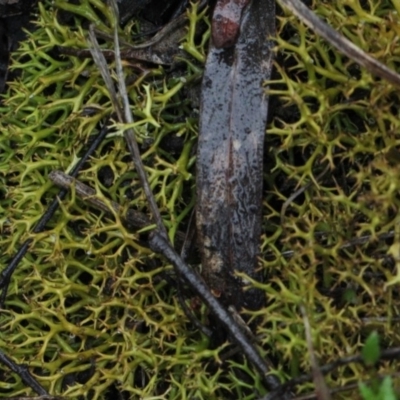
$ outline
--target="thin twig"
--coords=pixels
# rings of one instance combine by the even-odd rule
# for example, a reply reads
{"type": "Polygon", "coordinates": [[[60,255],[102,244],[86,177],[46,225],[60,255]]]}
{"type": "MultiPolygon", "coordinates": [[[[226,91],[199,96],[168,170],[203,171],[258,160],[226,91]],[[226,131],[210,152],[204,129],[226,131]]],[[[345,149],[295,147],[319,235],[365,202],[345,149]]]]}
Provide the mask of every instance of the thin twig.
{"type": "Polygon", "coordinates": [[[41,396],[49,396],[49,394],[36,380],[30,373],[27,366],[23,364],[18,364],[13,361],[6,355],[0,351],[0,362],[7,366],[10,369],[17,374],[26,385],[32,388],[35,392],[41,396]]]}
{"type": "MultiPolygon", "coordinates": [[[[357,382],[340,387],[333,388],[329,389],[329,390],[332,395],[352,390],[359,389],[359,381],[357,381],[357,382]]],[[[308,393],[310,394],[301,395],[294,398],[291,400],[319,400],[317,394],[313,393],[308,393]]],[[[377,377],[363,382],[366,384],[368,384],[376,382],[376,378],[380,379],[383,379],[388,376],[393,377],[399,377],[400,375],[399,373],[395,373],[391,374],[385,374],[387,375],[380,374],[376,376],[377,377]]]]}
{"type": "Polygon", "coordinates": [[[309,319],[304,306],[301,306],[300,309],[303,316],[303,321],[305,329],[306,340],[311,364],[313,379],[318,400],[331,400],[331,397],[328,386],[327,386],[317,361],[312,341],[311,328],[310,324],[309,319]]]}
{"type": "Polygon", "coordinates": [[[400,75],[395,72],[362,50],[349,40],[335,30],[321,19],[313,12],[306,7],[300,0],[277,0],[283,5],[291,11],[295,15],[306,25],[326,40],[340,52],[367,69],[371,73],[380,77],[395,85],[400,86],[400,75]]]}
{"type": "Polygon", "coordinates": [[[360,322],[363,324],[372,324],[389,323],[393,324],[398,323],[400,322],[400,317],[398,316],[396,317],[372,317],[360,318],[359,321],[360,322]]]}
{"type": "Polygon", "coordinates": [[[30,397],[26,396],[8,397],[4,399],[8,400],[67,400],[67,398],[65,397],[58,396],[54,396],[48,395],[50,396],[38,396],[30,397]]]}
{"type": "MultiPolygon", "coordinates": [[[[172,263],[178,272],[182,275],[185,280],[197,293],[203,300],[220,322],[230,334],[234,342],[239,345],[243,352],[260,374],[265,384],[269,390],[274,390],[280,386],[278,378],[274,375],[269,375],[271,372],[271,368],[260,354],[252,342],[243,331],[243,328],[237,323],[233,317],[219,302],[213,295],[208,287],[200,276],[192,269],[184,263],[180,257],[170,245],[165,237],[161,236],[157,231],[153,231],[150,238],[150,248],[155,252],[163,255],[168,261],[172,263]]],[[[285,393],[281,393],[281,399],[290,399],[289,394],[285,393]]]]}
{"type": "Polygon", "coordinates": [[[180,254],[181,258],[186,262],[189,256],[189,253],[195,241],[196,236],[195,225],[195,211],[193,210],[190,215],[183,243],[180,254]]]}
{"type": "MultiPolygon", "coordinates": [[[[83,200],[100,210],[109,213],[110,213],[110,206],[116,214],[132,228],[140,229],[149,226],[151,223],[150,219],[144,214],[138,211],[128,209],[124,215],[123,208],[116,202],[109,200],[108,204],[100,199],[97,195],[95,190],[80,181],[69,176],[61,171],[55,170],[49,174],[50,180],[57,185],[65,189],[70,189],[73,185],[76,194],[83,200]]],[[[178,299],[186,315],[193,324],[207,336],[211,336],[211,330],[201,324],[194,316],[186,304],[181,292],[179,280],[174,284],[178,284],[178,299]]],[[[178,246],[186,240],[185,233],[178,231],[176,235],[176,242],[178,246]]],[[[184,243],[181,248],[184,249],[184,243]]]]}
{"type": "Polygon", "coordinates": [[[123,208],[117,203],[110,200],[108,205],[98,197],[96,191],[92,188],[75,179],[59,170],[52,170],[49,175],[50,180],[57,185],[68,190],[73,184],[77,195],[83,199],[83,200],[88,202],[96,208],[107,213],[110,213],[110,206],[114,211],[114,212],[124,219],[134,228],[141,229],[152,224],[151,223],[150,219],[144,214],[138,211],[128,209],[125,215],[123,215],[123,208]]]}
{"type": "MultiPolygon", "coordinates": [[[[98,44],[97,39],[95,35],[93,26],[90,26],[89,33],[91,45],[90,50],[93,56],[94,61],[98,67],[109,91],[114,108],[120,123],[132,124],[133,120],[131,112],[126,88],[121,59],[117,25],[118,17],[118,8],[114,0],[108,1],[114,14],[114,46],[116,69],[118,79],[119,93],[122,100],[123,106],[121,106],[116,94],[115,88],[105,59],[98,44]]],[[[126,142],[139,177],[140,182],[145,193],[152,214],[155,222],[160,232],[167,237],[167,232],[162,220],[161,215],[156,203],[146,174],[137,142],[133,130],[130,128],[124,131],[124,137],[126,142]]]]}
{"type": "MultiPolygon", "coordinates": [[[[27,239],[22,245],[10,262],[7,267],[3,269],[0,275],[0,290],[2,291],[0,297],[0,309],[4,308],[4,304],[6,297],[11,277],[22,259],[28,251],[29,247],[33,241],[33,239],[27,239]]],[[[71,171],[70,176],[73,177],[77,176],[82,167],[87,161],[98,147],[108,133],[109,129],[106,122],[89,147],[89,148],[71,171]]],[[[44,231],[48,222],[52,217],[59,206],[59,202],[58,199],[64,199],[69,190],[64,189],[59,192],[58,197],[54,199],[33,230],[34,234],[39,233],[44,231]]]]}
{"type": "MultiPolygon", "coordinates": [[[[277,400],[281,399],[282,393],[284,393],[289,389],[300,384],[307,382],[312,381],[313,377],[313,373],[299,376],[288,381],[283,384],[278,388],[262,398],[261,400],[277,400]]],[[[347,365],[353,363],[363,363],[363,359],[362,355],[357,355],[341,358],[333,362],[320,367],[320,370],[323,375],[327,374],[342,366],[347,365]]],[[[400,347],[396,347],[391,349],[383,350],[381,353],[379,360],[394,360],[400,358],[400,347]]]]}
{"type": "MultiPolygon", "coordinates": [[[[162,235],[168,238],[167,232],[162,220],[161,215],[153,195],[144,167],[139,149],[133,129],[130,128],[124,131],[124,136],[133,160],[148,202],[158,229],[162,235]]],[[[120,51],[117,22],[119,18],[118,13],[118,8],[115,0],[110,0],[109,2],[114,12],[115,17],[114,32],[114,44],[115,54],[116,70],[118,78],[118,82],[119,90],[123,105],[124,115],[120,122],[124,122],[128,124],[133,124],[133,120],[123,71],[122,62],[120,55],[120,51]]]]}
{"type": "Polygon", "coordinates": [[[89,25],[89,35],[90,41],[88,41],[89,47],[90,52],[97,67],[103,79],[109,94],[114,110],[116,113],[119,121],[122,121],[123,117],[121,105],[118,98],[114,85],[112,78],[108,69],[108,65],[104,55],[101,50],[99,45],[95,34],[93,25],[89,25]]]}
{"type": "MultiPolygon", "coordinates": [[[[173,57],[165,53],[158,54],[149,50],[145,49],[141,50],[132,50],[130,49],[121,51],[121,58],[125,60],[135,60],[137,64],[142,63],[149,63],[157,65],[171,65],[173,62],[173,57]]],[[[92,54],[91,55],[90,49],[78,49],[73,47],[61,46],[56,46],[57,51],[61,54],[66,55],[82,58],[90,58],[92,54]]],[[[109,50],[105,49],[100,51],[106,60],[115,60],[115,54],[114,50],[109,50]]]]}
{"type": "MultiPolygon", "coordinates": [[[[341,250],[355,246],[366,244],[370,241],[383,241],[389,239],[395,238],[395,231],[390,231],[385,233],[379,234],[376,239],[371,235],[367,235],[352,239],[345,242],[338,248],[341,250]]],[[[289,259],[294,256],[295,252],[294,250],[286,250],[288,251],[280,252],[280,256],[286,259],[289,259]]],[[[268,253],[264,256],[267,260],[271,260],[275,258],[275,254],[268,253]]],[[[315,232],[316,237],[319,234],[326,235],[326,232],[315,232]]],[[[387,254],[384,255],[387,256],[387,254]]]]}
{"type": "MultiPolygon", "coordinates": [[[[49,175],[50,180],[59,187],[69,190],[73,185],[77,195],[97,209],[110,214],[115,214],[131,229],[141,229],[150,227],[152,223],[150,219],[142,212],[128,208],[125,213],[122,206],[116,202],[109,199],[107,203],[100,199],[97,194],[95,189],[72,177],[59,170],[52,170],[49,175]]],[[[181,231],[176,231],[176,247],[181,248],[185,240],[185,233],[181,231]]]]}
{"type": "Polygon", "coordinates": [[[177,283],[177,296],[179,303],[185,314],[193,325],[206,336],[210,338],[211,338],[212,334],[212,330],[200,322],[189,308],[186,303],[182,291],[182,286],[180,280],[178,279],[176,283],[177,283]]]}
{"type": "MultiPolygon", "coordinates": [[[[271,368],[260,355],[251,339],[246,336],[243,331],[243,327],[238,324],[232,316],[217,300],[206,285],[201,277],[182,261],[181,257],[176,253],[168,240],[156,230],[152,232],[149,244],[151,249],[156,252],[163,255],[173,264],[177,271],[185,280],[190,286],[204,301],[225,327],[231,335],[233,340],[239,345],[243,352],[261,374],[267,387],[271,390],[279,386],[279,380],[273,375],[267,375],[271,370],[271,368]]],[[[75,179],[71,178],[59,171],[52,171],[49,176],[51,180],[63,187],[71,187],[74,182],[75,193],[85,201],[104,211],[109,212],[109,206],[97,197],[94,190],[75,179]]],[[[110,201],[110,205],[118,214],[121,210],[121,206],[114,202],[110,201]]],[[[203,332],[208,335],[210,331],[203,332]]],[[[288,397],[280,397],[285,400],[288,397]]]]}
{"type": "MultiPolygon", "coordinates": [[[[154,46],[160,42],[168,36],[174,31],[184,25],[187,20],[187,16],[186,13],[178,17],[173,20],[167,24],[160,30],[150,39],[146,42],[135,45],[129,43],[120,39],[120,43],[124,46],[124,54],[129,54],[129,50],[136,50],[143,49],[154,46]]],[[[113,40],[113,35],[111,35],[98,29],[94,29],[97,36],[104,39],[113,40]]],[[[205,1],[203,0],[199,8],[204,6],[205,1]]]]}
{"type": "Polygon", "coordinates": [[[312,185],[318,182],[328,171],[330,167],[329,163],[324,170],[316,177],[315,181],[311,181],[309,182],[305,185],[297,190],[283,203],[280,216],[282,226],[284,223],[284,219],[286,211],[288,207],[299,195],[303,193],[312,185]]]}

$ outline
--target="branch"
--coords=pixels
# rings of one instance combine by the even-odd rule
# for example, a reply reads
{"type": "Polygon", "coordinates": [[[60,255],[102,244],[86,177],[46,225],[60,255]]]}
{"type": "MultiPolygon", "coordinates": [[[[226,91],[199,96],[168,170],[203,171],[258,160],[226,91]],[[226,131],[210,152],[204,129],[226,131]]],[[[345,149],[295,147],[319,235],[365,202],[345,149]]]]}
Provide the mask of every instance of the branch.
{"type": "MultiPolygon", "coordinates": [[[[3,309],[11,277],[20,262],[27,252],[31,243],[33,242],[33,239],[27,239],[22,245],[18,251],[11,260],[7,267],[4,268],[0,274],[0,288],[1,292],[0,299],[0,309],[3,309]]],[[[83,166],[92,155],[109,132],[109,127],[105,124],[88,149],[72,170],[70,174],[71,177],[76,177],[83,166]]],[[[58,197],[54,199],[33,230],[33,233],[39,233],[44,231],[48,222],[53,216],[59,205],[59,200],[64,199],[68,191],[64,189],[59,192],[58,197]]]]}
{"type": "MultiPolygon", "coordinates": [[[[311,374],[306,374],[290,380],[283,384],[278,388],[261,399],[259,400],[280,400],[283,393],[294,386],[307,382],[312,381],[314,376],[312,372],[311,374]]],[[[351,363],[363,363],[363,359],[362,355],[357,355],[353,356],[345,357],[325,365],[319,368],[320,372],[325,375],[333,371],[341,366],[347,365],[351,363]]],[[[382,351],[379,360],[394,360],[400,358],[400,347],[396,347],[382,351]]]]}
{"type": "MultiPolygon", "coordinates": [[[[266,375],[271,372],[271,368],[267,362],[261,357],[255,346],[244,332],[243,328],[237,323],[233,317],[218,301],[213,295],[201,277],[188,266],[176,252],[172,247],[171,243],[157,230],[152,232],[149,242],[150,248],[155,252],[161,254],[171,262],[177,271],[197,294],[199,295],[229,332],[233,340],[239,345],[243,352],[253,364],[262,377],[267,387],[271,390],[277,388],[280,384],[278,378],[273,375],[266,375]]],[[[63,187],[71,187],[74,180],[76,194],[86,201],[98,208],[109,213],[109,208],[106,203],[95,196],[95,191],[77,180],[72,179],[66,175],[59,171],[53,171],[49,176],[52,181],[63,187]]],[[[117,212],[121,212],[121,206],[114,202],[110,201],[111,207],[117,212]]],[[[146,218],[144,215],[139,218],[146,218]]],[[[287,397],[281,397],[283,400],[287,397]]]]}
{"type": "MultiPolygon", "coordinates": [[[[266,361],[262,358],[254,345],[244,332],[242,327],[237,323],[233,317],[219,302],[214,296],[201,277],[186,264],[183,261],[180,257],[170,245],[166,239],[156,231],[151,233],[150,242],[150,248],[155,252],[163,255],[176,269],[193,289],[203,300],[220,322],[230,334],[235,343],[241,348],[243,352],[260,374],[266,386],[269,390],[277,389],[280,384],[278,378],[274,375],[267,375],[271,373],[271,368],[266,361]]],[[[280,399],[290,399],[288,394],[280,392],[280,399]]]]}
{"type": "Polygon", "coordinates": [[[49,396],[48,392],[42,387],[30,373],[27,366],[23,364],[17,364],[14,362],[6,355],[0,351],[0,362],[1,362],[18,375],[25,384],[30,387],[38,394],[41,396],[49,396]]]}
{"type": "MultiPolygon", "coordinates": [[[[112,103],[120,123],[132,124],[133,120],[131,112],[123,73],[118,34],[117,22],[118,20],[118,8],[115,1],[111,0],[109,3],[114,14],[114,45],[116,69],[118,80],[119,92],[122,102],[122,107],[118,99],[115,88],[105,59],[98,44],[94,31],[94,28],[91,24],[89,32],[91,48],[90,48],[94,61],[98,68],[105,82],[107,88],[109,92],[112,103]]],[[[129,128],[124,131],[124,137],[126,142],[139,177],[140,182],[150,207],[151,213],[159,231],[167,237],[167,232],[162,220],[161,215],[156,203],[145,171],[140,152],[133,129],[129,128]]]]}
{"type": "Polygon", "coordinates": [[[400,86],[400,75],[383,64],[362,50],[349,40],[335,30],[321,19],[313,12],[306,7],[300,0],[278,0],[280,4],[288,9],[301,20],[301,21],[315,32],[326,40],[340,52],[367,69],[371,73],[376,75],[386,80],[394,85],[400,86]]]}

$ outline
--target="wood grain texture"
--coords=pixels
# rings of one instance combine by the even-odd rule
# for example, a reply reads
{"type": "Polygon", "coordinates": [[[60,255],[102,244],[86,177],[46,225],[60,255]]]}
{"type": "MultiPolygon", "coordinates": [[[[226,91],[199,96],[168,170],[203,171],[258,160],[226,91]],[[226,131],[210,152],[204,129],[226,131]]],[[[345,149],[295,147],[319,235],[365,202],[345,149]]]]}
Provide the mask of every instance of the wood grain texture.
{"type": "Polygon", "coordinates": [[[226,304],[232,304],[238,309],[244,307],[254,309],[262,304],[262,294],[253,289],[245,292],[241,289],[247,283],[235,276],[234,271],[240,271],[258,280],[262,278],[258,270],[258,260],[262,218],[263,156],[263,147],[267,116],[268,100],[262,83],[270,77],[272,65],[272,43],[268,38],[275,33],[275,11],[274,0],[253,0],[244,12],[237,41],[233,47],[219,48],[211,44],[202,84],[202,94],[199,139],[197,159],[197,202],[196,217],[203,276],[215,294],[226,304]]]}

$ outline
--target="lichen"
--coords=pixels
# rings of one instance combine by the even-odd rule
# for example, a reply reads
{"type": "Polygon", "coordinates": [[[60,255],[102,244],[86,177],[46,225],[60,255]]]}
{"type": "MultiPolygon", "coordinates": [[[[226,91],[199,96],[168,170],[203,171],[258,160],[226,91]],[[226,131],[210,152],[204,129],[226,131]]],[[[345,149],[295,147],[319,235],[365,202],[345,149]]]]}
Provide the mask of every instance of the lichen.
{"type": "MultiPolygon", "coordinates": [[[[93,60],[57,56],[53,51],[55,45],[87,48],[85,22],[91,21],[104,31],[110,28],[109,10],[98,0],[81,0],[79,5],[50,0],[40,3],[36,29],[13,55],[13,66],[22,76],[9,84],[0,120],[1,238],[1,263],[4,267],[24,239],[33,238],[30,250],[14,274],[6,302],[7,310],[0,314],[0,345],[17,363],[25,363],[49,393],[100,400],[120,390],[132,398],[205,399],[236,398],[258,399],[266,390],[250,365],[239,359],[222,362],[227,343],[217,348],[190,323],[179,305],[172,267],[156,257],[144,246],[139,233],[131,233],[123,225],[118,215],[110,216],[92,209],[72,192],[42,234],[30,233],[50,202],[59,192],[46,178],[53,169],[69,170],[99,128],[100,121],[112,113],[111,102],[93,60]],[[67,6],[74,23],[60,22],[60,11],[67,6]],[[96,114],[85,113],[88,107],[96,107],[96,114]]],[[[311,369],[300,306],[304,305],[311,323],[316,354],[321,365],[358,352],[371,329],[377,329],[385,346],[398,346],[399,336],[394,328],[397,315],[398,270],[392,256],[396,254],[399,214],[399,159],[396,155],[399,138],[399,97],[397,88],[374,77],[337,52],[291,16],[281,11],[278,17],[275,75],[267,90],[271,98],[271,119],[266,135],[263,258],[266,283],[252,282],[266,293],[267,305],[260,311],[251,313],[264,354],[273,360],[276,374],[284,380],[311,369]],[[290,196],[303,186],[304,192],[290,200],[290,196]]],[[[191,5],[187,33],[182,39],[184,76],[178,76],[159,66],[139,75],[126,64],[135,130],[154,194],[172,241],[178,229],[184,229],[194,204],[194,173],[197,118],[187,95],[189,85],[200,80],[209,30],[194,38],[199,24],[208,25],[207,14],[191,5]],[[174,136],[185,138],[178,154],[163,150],[162,141],[174,136]]],[[[394,69],[400,54],[397,3],[382,0],[313,2],[312,9],[363,49],[394,69]]],[[[99,196],[145,212],[148,208],[118,125],[78,177],[96,190],[99,196]]],[[[328,385],[335,387],[370,377],[369,371],[353,363],[326,376],[328,385]]],[[[8,396],[32,394],[18,376],[1,366],[0,392],[8,396]]],[[[208,323],[208,312],[189,297],[187,303],[204,323],[208,323]]],[[[127,41],[138,26],[133,22],[120,32],[127,41]]],[[[397,370],[397,364],[379,366],[381,374],[397,370]]],[[[336,398],[357,398],[355,393],[345,392],[336,398]]],[[[306,383],[297,389],[304,394],[313,387],[306,383]]]]}

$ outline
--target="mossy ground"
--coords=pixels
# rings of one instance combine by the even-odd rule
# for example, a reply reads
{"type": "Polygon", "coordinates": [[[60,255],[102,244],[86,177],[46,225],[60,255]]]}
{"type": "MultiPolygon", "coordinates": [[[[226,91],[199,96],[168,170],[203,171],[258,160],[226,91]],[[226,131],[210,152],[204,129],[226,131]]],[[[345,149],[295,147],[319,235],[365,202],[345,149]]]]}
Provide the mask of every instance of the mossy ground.
{"type": "MultiPolygon", "coordinates": [[[[66,26],[58,19],[66,1],[41,2],[37,28],[13,55],[13,68],[21,69],[21,77],[10,84],[1,112],[0,130],[1,228],[1,265],[5,266],[23,240],[33,238],[31,249],[14,274],[4,310],[0,315],[0,348],[19,363],[26,363],[39,381],[52,394],[95,399],[116,398],[118,390],[131,398],[172,399],[257,399],[266,392],[259,379],[241,357],[222,363],[226,344],[216,348],[190,324],[179,305],[176,290],[162,278],[173,270],[152,254],[141,242],[139,234],[126,231],[118,216],[111,217],[90,208],[72,192],[43,233],[34,235],[30,232],[58,191],[47,178],[52,169],[69,170],[112,108],[101,77],[91,59],[61,58],[51,53],[55,45],[87,48],[83,21],[90,20],[106,31],[110,25],[108,9],[99,0],[83,0],[79,6],[68,5],[73,15],[66,26]],[[98,112],[89,116],[83,111],[95,105],[98,112]]],[[[276,365],[278,375],[284,380],[311,369],[300,306],[305,306],[311,324],[316,354],[321,365],[358,352],[371,330],[379,331],[382,347],[400,346],[397,330],[400,275],[399,255],[400,217],[399,89],[375,78],[332,49],[290,15],[278,16],[277,55],[274,79],[270,86],[271,119],[266,136],[263,256],[266,284],[254,283],[265,291],[268,306],[256,313],[260,344],[276,365]],[[295,191],[306,186],[305,190],[288,204],[284,203],[295,191]],[[355,245],[348,242],[367,237],[355,245]]],[[[194,191],[195,144],[197,135],[197,117],[187,96],[188,87],[200,79],[209,31],[204,32],[196,43],[191,40],[197,23],[208,24],[193,6],[187,35],[182,38],[183,48],[189,51],[180,76],[158,67],[141,74],[126,65],[136,132],[154,193],[171,238],[184,227],[195,202],[194,191]],[[181,147],[172,154],[164,149],[162,142],[176,136],[183,138],[181,147]]],[[[400,54],[399,2],[384,0],[338,0],[325,3],[315,1],[310,5],[322,17],[373,56],[396,70],[400,54]]],[[[119,131],[105,140],[78,178],[95,188],[99,195],[146,212],[146,201],[119,131]]],[[[329,386],[336,387],[371,377],[372,371],[355,364],[342,367],[325,378],[329,386]]],[[[33,394],[16,375],[0,365],[0,397],[33,394]]],[[[396,372],[398,363],[380,363],[379,373],[396,372]]],[[[197,317],[207,324],[207,310],[195,307],[197,317]]],[[[357,391],[337,394],[335,398],[356,399],[357,391]]],[[[298,389],[303,393],[312,389],[311,382],[298,389]]],[[[122,33],[126,38],[135,25],[130,24],[122,33]]]]}

